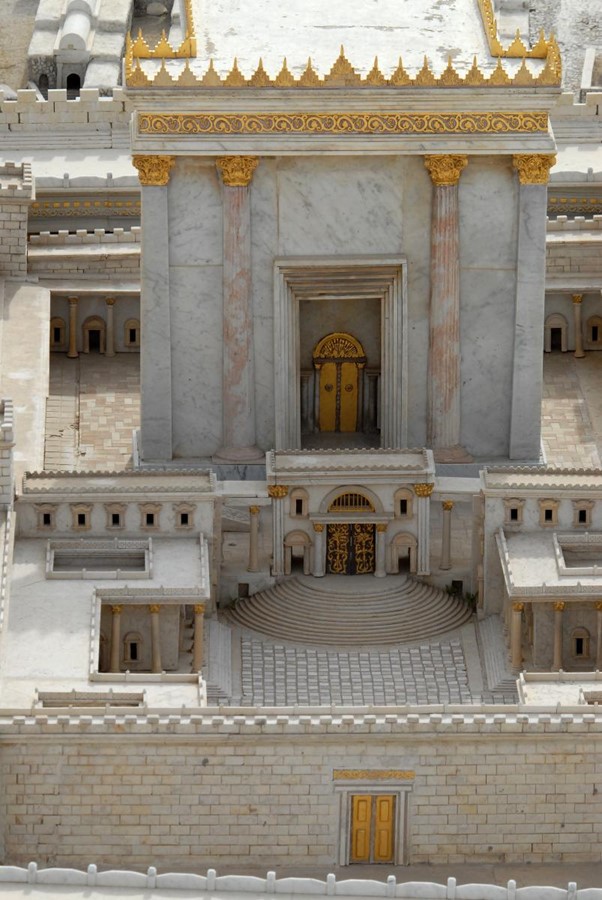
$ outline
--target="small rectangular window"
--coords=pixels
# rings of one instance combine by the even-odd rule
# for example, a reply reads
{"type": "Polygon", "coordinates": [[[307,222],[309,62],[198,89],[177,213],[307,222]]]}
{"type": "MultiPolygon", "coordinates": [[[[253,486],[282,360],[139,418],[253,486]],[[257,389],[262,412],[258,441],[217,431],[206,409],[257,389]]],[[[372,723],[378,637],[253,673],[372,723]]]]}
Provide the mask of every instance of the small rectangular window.
{"type": "Polygon", "coordinates": [[[303,499],[301,498],[296,498],[295,503],[295,511],[296,515],[300,516],[303,515],[303,499]]]}
{"type": "Polygon", "coordinates": [[[400,515],[402,516],[407,515],[408,509],[408,503],[407,499],[400,499],[399,504],[400,515]]]}
{"type": "Polygon", "coordinates": [[[135,328],[130,328],[129,331],[129,341],[132,345],[133,344],[137,343],[137,329],[135,328]]]}
{"type": "Polygon", "coordinates": [[[549,508],[546,508],[544,512],[544,521],[548,522],[552,522],[553,520],[553,510],[549,508]]]}
{"type": "Polygon", "coordinates": [[[518,521],[519,515],[519,513],[518,508],[512,507],[514,508],[510,508],[510,521],[518,521]]]}
{"type": "Polygon", "coordinates": [[[149,526],[154,526],[155,522],[155,518],[154,513],[146,513],[146,519],[145,517],[146,525],[149,526]]]}
{"type": "Polygon", "coordinates": [[[111,522],[112,526],[116,527],[120,527],[121,521],[120,513],[112,513],[111,518],[111,522]]]}
{"type": "Polygon", "coordinates": [[[579,524],[587,524],[587,510],[581,508],[578,512],[578,520],[579,524]]]}
{"type": "Polygon", "coordinates": [[[78,526],[82,526],[82,527],[86,525],[86,513],[78,513],[77,516],[77,522],[78,526]]]}
{"type": "Polygon", "coordinates": [[[584,656],[584,639],[581,637],[577,637],[575,640],[575,656],[584,656]]]}
{"type": "Polygon", "coordinates": [[[54,327],[53,330],[53,340],[55,344],[57,344],[61,343],[61,328],[59,327],[54,327]]]}
{"type": "Polygon", "coordinates": [[[42,514],[42,522],[43,526],[51,526],[52,522],[52,518],[50,513],[46,512],[42,514]]]}
{"type": "Polygon", "coordinates": [[[600,328],[596,325],[594,325],[591,330],[592,334],[591,333],[591,338],[592,342],[597,342],[598,340],[598,335],[599,333],[598,328],[600,328]]]}
{"type": "Polygon", "coordinates": [[[132,641],[129,645],[129,657],[130,661],[138,661],[138,642],[132,641]]]}
{"type": "Polygon", "coordinates": [[[189,524],[189,514],[186,512],[182,512],[184,513],[180,513],[180,525],[183,526],[188,526],[189,524]]]}

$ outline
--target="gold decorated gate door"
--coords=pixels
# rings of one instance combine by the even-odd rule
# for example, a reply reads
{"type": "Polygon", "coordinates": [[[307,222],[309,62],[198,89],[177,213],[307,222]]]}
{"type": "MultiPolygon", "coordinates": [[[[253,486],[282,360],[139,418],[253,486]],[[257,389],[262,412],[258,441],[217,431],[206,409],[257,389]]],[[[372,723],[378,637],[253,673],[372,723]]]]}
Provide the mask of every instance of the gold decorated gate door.
{"type": "Polygon", "coordinates": [[[327,538],[327,570],[329,574],[347,575],[370,574],[374,572],[375,564],[375,525],[359,523],[332,523],[328,525],[327,538]]]}
{"type": "Polygon", "coordinates": [[[395,795],[352,795],[351,804],[350,863],[390,863],[394,861],[395,849],[395,795]]]}
{"type": "Polygon", "coordinates": [[[316,376],[319,380],[319,409],[317,419],[320,432],[356,432],[358,427],[360,400],[360,373],[366,362],[362,346],[355,338],[348,334],[340,333],[333,333],[322,339],[316,347],[313,354],[316,376]]]}

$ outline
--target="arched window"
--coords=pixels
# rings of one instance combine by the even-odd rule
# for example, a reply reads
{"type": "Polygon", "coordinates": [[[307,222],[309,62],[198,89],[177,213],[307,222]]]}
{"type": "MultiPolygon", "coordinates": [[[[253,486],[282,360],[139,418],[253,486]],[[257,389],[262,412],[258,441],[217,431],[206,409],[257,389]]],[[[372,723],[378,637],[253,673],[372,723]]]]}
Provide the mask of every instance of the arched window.
{"type": "Polygon", "coordinates": [[[138,319],[132,319],[127,319],[124,325],[124,343],[126,347],[133,349],[138,349],[140,346],[140,323],[138,319]]]}
{"type": "Polygon", "coordinates": [[[596,315],[591,317],[587,320],[586,331],[586,339],[588,346],[592,349],[602,349],[602,317],[596,315]]]}
{"type": "Polygon", "coordinates": [[[64,319],[60,317],[52,317],[50,323],[50,351],[63,351],[67,349],[66,344],[66,324],[64,319]]]}
{"type": "Polygon", "coordinates": [[[140,634],[136,632],[128,632],[123,639],[123,659],[124,663],[129,664],[140,665],[142,657],[142,638],[140,634]]]}
{"type": "Polygon", "coordinates": [[[295,488],[290,493],[290,513],[291,517],[307,517],[308,513],[308,495],[306,490],[302,488],[295,488]]]}
{"type": "Polygon", "coordinates": [[[348,492],[339,495],[333,500],[328,509],[328,512],[375,512],[374,506],[369,498],[358,492],[348,492]]]}
{"type": "Polygon", "coordinates": [[[544,334],[544,351],[549,352],[556,351],[567,352],[568,348],[568,324],[566,318],[557,312],[548,316],[545,321],[544,334]]]}
{"type": "Polygon", "coordinates": [[[413,514],[413,501],[414,495],[412,490],[405,488],[400,488],[395,492],[394,499],[394,514],[396,518],[411,518],[413,514]]]}
{"type": "Polygon", "coordinates": [[[48,74],[42,73],[39,77],[38,83],[38,87],[44,99],[48,98],[49,81],[48,74]]]}
{"type": "Polygon", "coordinates": [[[67,99],[75,99],[79,96],[81,85],[81,79],[79,74],[75,73],[69,73],[66,80],[67,99]]]}
{"type": "Polygon", "coordinates": [[[577,660],[587,660],[590,656],[590,635],[588,630],[583,627],[576,627],[571,634],[571,649],[573,657],[577,660]]]}

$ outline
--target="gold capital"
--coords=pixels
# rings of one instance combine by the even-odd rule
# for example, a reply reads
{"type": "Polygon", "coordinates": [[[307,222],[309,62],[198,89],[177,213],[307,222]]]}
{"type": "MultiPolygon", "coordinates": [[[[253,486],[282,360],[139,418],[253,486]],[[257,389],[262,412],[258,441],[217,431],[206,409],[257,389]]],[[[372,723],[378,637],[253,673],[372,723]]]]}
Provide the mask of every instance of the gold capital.
{"type": "Polygon", "coordinates": [[[204,603],[199,603],[194,605],[194,613],[197,614],[204,614],[206,608],[204,603]]]}
{"type": "Polygon", "coordinates": [[[249,507],[249,511],[251,515],[258,515],[260,512],[260,507],[255,505],[249,507]]]}
{"type": "Polygon", "coordinates": [[[111,607],[111,611],[113,615],[119,615],[122,613],[123,607],[122,605],[112,605],[111,607]]]}
{"type": "Polygon", "coordinates": [[[156,614],[160,613],[161,608],[161,604],[153,604],[149,605],[149,612],[152,614],[156,614]]]}
{"type": "Polygon", "coordinates": [[[515,154],[513,157],[513,166],[517,170],[520,183],[524,185],[533,184],[547,184],[549,180],[549,173],[556,161],[556,156],[552,154],[515,154]]]}
{"type": "Polygon", "coordinates": [[[431,179],[436,186],[450,186],[457,185],[462,171],[466,166],[469,158],[465,155],[430,155],[425,157],[424,162],[425,166],[429,172],[431,179]]]}
{"type": "Polygon", "coordinates": [[[388,527],[388,523],[378,523],[376,526],[376,531],[380,533],[382,533],[386,532],[388,527]]]}
{"type": "Polygon", "coordinates": [[[313,526],[314,531],[318,533],[322,533],[324,530],[324,524],[322,523],[314,523],[313,526]]]}
{"type": "Polygon", "coordinates": [[[424,498],[429,497],[432,495],[434,488],[434,484],[426,483],[421,483],[413,485],[416,496],[424,498]]]}
{"type": "Polygon", "coordinates": [[[140,183],[144,186],[165,186],[169,183],[170,172],[175,162],[174,156],[151,156],[133,155],[132,160],[133,164],[138,170],[140,183]]]}
{"type": "Polygon", "coordinates": [[[216,165],[221,174],[224,185],[234,187],[244,187],[250,184],[253,174],[259,162],[259,157],[239,156],[231,157],[220,157],[216,159],[216,165]]]}
{"type": "Polygon", "coordinates": [[[514,602],[512,605],[512,609],[514,612],[518,612],[522,613],[523,612],[525,607],[525,603],[523,602],[514,602]]]}
{"type": "Polygon", "coordinates": [[[274,499],[282,499],[288,495],[289,486],[281,485],[270,485],[267,489],[269,496],[274,499]]]}
{"type": "Polygon", "coordinates": [[[450,500],[447,500],[442,502],[442,506],[443,510],[447,511],[451,511],[452,510],[454,506],[454,502],[450,500]]]}
{"type": "Polygon", "coordinates": [[[107,306],[112,306],[116,303],[115,298],[105,298],[105,302],[107,306]]]}
{"type": "Polygon", "coordinates": [[[602,602],[598,602],[597,604],[596,602],[596,609],[597,611],[602,613],[602,602]]]}
{"type": "Polygon", "coordinates": [[[574,304],[581,304],[583,300],[583,294],[573,294],[572,296],[572,300],[574,304]]]}
{"type": "Polygon", "coordinates": [[[68,301],[71,306],[76,306],[78,302],[78,298],[76,297],[72,297],[68,298],[68,301]]]}
{"type": "Polygon", "coordinates": [[[559,601],[554,603],[554,608],[555,612],[562,612],[565,608],[565,602],[563,601],[559,601]]]}

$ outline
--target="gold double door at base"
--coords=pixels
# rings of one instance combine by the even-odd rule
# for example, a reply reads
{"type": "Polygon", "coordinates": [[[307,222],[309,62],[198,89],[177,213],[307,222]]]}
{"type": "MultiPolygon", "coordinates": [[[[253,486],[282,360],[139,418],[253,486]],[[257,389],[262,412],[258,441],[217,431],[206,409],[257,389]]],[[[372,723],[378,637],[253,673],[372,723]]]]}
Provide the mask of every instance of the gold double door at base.
{"type": "Polygon", "coordinates": [[[395,839],[395,795],[386,795],[351,795],[351,832],[350,863],[394,863],[395,839]]]}
{"type": "Polygon", "coordinates": [[[375,525],[370,523],[330,523],[327,528],[327,570],[329,574],[345,575],[370,574],[374,572],[375,566],[375,525]]]}
{"type": "Polygon", "coordinates": [[[319,370],[320,386],[320,400],[319,431],[324,432],[355,432],[357,428],[358,408],[358,388],[359,370],[357,364],[345,361],[341,362],[324,362],[319,370]]]}

